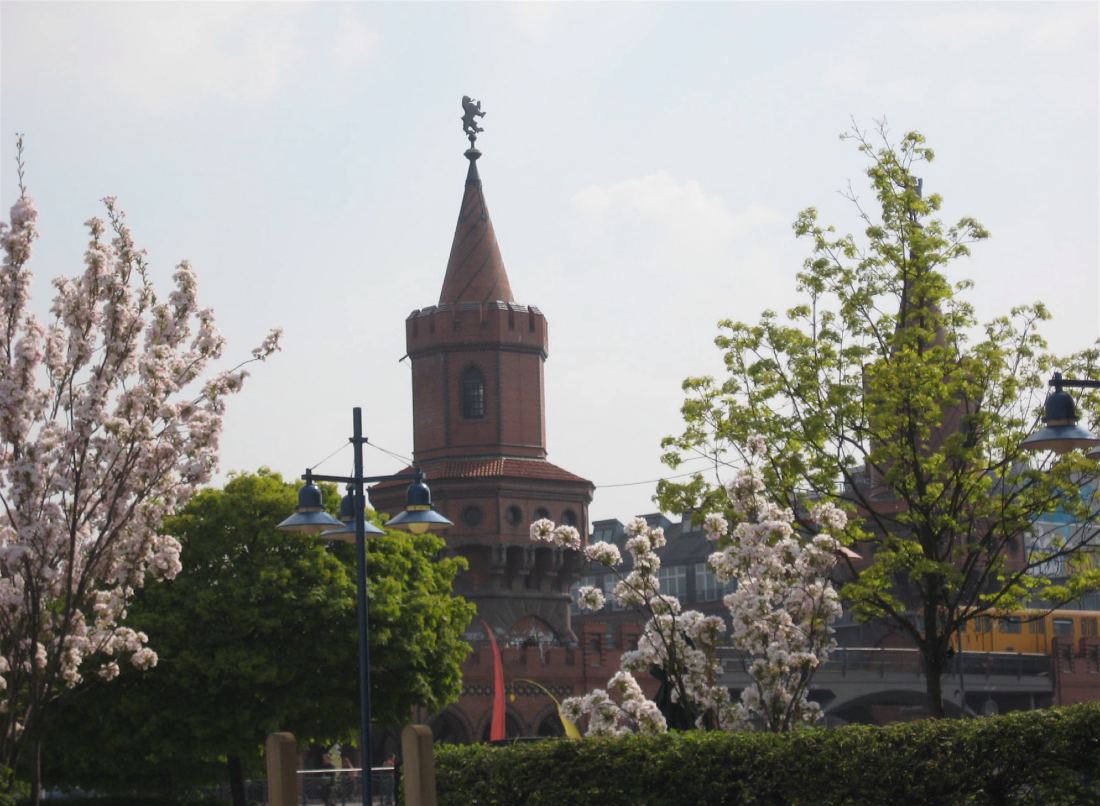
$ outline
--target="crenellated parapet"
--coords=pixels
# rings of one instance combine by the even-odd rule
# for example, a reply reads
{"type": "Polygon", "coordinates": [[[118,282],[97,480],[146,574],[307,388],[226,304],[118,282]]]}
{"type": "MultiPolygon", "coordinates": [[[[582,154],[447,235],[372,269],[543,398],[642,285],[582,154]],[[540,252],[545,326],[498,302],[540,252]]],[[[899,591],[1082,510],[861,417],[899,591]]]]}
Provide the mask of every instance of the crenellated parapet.
{"type": "Polygon", "coordinates": [[[545,360],[548,356],[548,331],[545,317],[538,308],[511,302],[491,301],[446,303],[426,307],[412,312],[406,319],[406,341],[408,356],[414,360],[428,353],[439,351],[464,351],[484,349],[501,349],[535,353],[545,360]]]}

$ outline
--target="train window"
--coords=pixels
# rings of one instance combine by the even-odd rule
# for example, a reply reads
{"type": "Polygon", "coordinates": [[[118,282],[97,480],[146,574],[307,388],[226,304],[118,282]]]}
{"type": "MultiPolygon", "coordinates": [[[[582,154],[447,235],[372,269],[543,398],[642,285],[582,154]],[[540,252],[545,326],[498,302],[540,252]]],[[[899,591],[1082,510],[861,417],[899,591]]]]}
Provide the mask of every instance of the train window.
{"type": "Polygon", "coordinates": [[[1046,631],[1046,621],[1043,617],[1029,622],[1029,634],[1045,635],[1046,631]]]}
{"type": "Polygon", "coordinates": [[[1006,617],[999,620],[999,632],[1004,633],[1011,633],[1013,634],[1022,632],[1022,627],[1019,621],[1012,617],[1006,617]]]}
{"type": "Polygon", "coordinates": [[[977,618],[976,628],[976,632],[981,633],[987,633],[992,632],[992,619],[988,616],[981,616],[977,618]]]}
{"type": "Polygon", "coordinates": [[[1064,618],[1055,618],[1053,621],[1053,628],[1055,636],[1066,637],[1073,637],[1073,623],[1072,619],[1064,618]]]}
{"type": "Polygon", "coordinates": [[[1097,621],[1096,617],[1085,617],[1081,619],[1081,635],[1088,637],[1097,637],[1097,621]]]}

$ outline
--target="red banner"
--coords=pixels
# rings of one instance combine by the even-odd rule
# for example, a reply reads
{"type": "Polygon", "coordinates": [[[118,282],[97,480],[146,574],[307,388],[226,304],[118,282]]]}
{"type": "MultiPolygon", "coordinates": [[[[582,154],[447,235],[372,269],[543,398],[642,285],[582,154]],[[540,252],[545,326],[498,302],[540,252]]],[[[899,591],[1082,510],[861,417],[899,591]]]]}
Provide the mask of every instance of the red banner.
{"type": "Polygon", "coordinates": [[[505,690],[502,657],[492,630],[483,620],[482,624],[489,639],[493,657],[493,696],[492,715],[490,727],[490,741],[502,740],[506,738],[505,717],[506,706],[505,701],[505,690]]]}

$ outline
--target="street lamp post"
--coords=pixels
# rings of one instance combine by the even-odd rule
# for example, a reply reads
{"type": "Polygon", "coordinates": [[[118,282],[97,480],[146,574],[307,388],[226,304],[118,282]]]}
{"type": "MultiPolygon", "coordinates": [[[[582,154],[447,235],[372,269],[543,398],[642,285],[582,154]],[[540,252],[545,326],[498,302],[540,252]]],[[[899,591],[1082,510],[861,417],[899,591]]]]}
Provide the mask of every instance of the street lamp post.
{"type": "Polygon", "coordinates": [[[1055,390],[1047,396],[1044,406],[1044,426],[1021,442],[1021,448],[1033,451],[1053,451],[1060,454],[1079,448],[1094,448],[1087,456],[1100,459],[1100,439],[1089,431],[1077,425],[1078,416],[1073,396],[1064,388],[1100,389],[1100,381],[1083,379],[1066,379],[1057,371],[1048,383],[1055,390]]]}
{"type": "Polygon", "coordinates": [[[315,474],[308,468],[302,478],[306,483],[299,491],[299,504],[296,513],[278,525],[277,529],[317,534],[324,539],[345,540],[354,537],[357,556],[357,595],[360,705],[360,749],[362,773],[362,805],[372,805],[372,784],[370,750],[370,678],[366,535],[379,535],[385,532],[365,520],[365,484],[405,479],[413,480],[407,491],[406,510],[385,524],[415,533],[442,530],[454,524],[432,508],[430,494],[421,471],[409,474],[363,476],[363,445],[368,441],[362,435],[362,408],[353,408],[353,434],[350,440],[354,453],[354,475],[350,477],[315,474]],[[328,481],[347,485],[347,493],[341,501],[341,519],[337,520],[323,510],[321,492],[313,481],[328,481]]]}

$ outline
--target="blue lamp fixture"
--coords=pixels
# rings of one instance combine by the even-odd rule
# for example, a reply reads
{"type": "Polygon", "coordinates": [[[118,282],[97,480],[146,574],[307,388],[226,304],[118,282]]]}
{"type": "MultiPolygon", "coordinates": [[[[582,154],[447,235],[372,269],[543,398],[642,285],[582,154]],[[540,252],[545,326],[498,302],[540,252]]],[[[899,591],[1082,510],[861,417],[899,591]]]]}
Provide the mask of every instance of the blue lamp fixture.
{"type": "Polygon", "coordinates": [[[1077,425],[1078,417],[1073,397],[1063,387],[1100,389],[1100,381],[1066,379],[1056,372],[1048,384],[1055,389],[1047,396],[1044,407],[1043,427],[1022,441],[1021,447],[1033,451],[1049,451],[1063,453],[1076,449],[1094,449],[1088,454],[1089,458],[1100,459],[1100,437],[1077,425]]]}
{"type": "Polygon", "coordinates": [[[358,406],[353,411],[353,435],[350,439],[354,450],[354,475],[349,477],[314,474],[308,468],[302,478],[306,482],[300,490],[297,512],[277,525],[279,530],[318,534],[321,538],[355,543],[357,551],[357,577],[360,708],[360,742],[362,774],[362,806],[372,806],[369,653],[369,623],[366,590],[367,569],[366,536],[384,534],[383,530],[365,520],[365,485],[376,482],[410,479],[405,510],[385,525],[418,534],[445,529],[454,524],[432,508],[430,491],[419,468],[415,473],[368,477],[363,475],[363,445],[368,441],[362,435],[362,413],[358,406]],[[321,490],[314,484],[315,480],[346,484],[346,495],[342,498],[339,520],[324,512],[321,490]]]}
{"type": "MultiPolygon", "coordinates": [[[[343,542],[354,543],[356,538],[355,513],[355,499],[353,485],[348,485],[346,494],[342,497],[341,502],[339,519],[341,526],[321,532],[319,536],[323,539],[343,542]]],[[[364,520],[364,535],[380,535],[385,534],[384,530],[377,527],[372,522],[364,520]]]]}
{"type": "Polygon", "coordinates": [[[421,534],[430,531],[440,531],[454,524],[436,511],[432,506],[430,490],[424,480],[424,473],[418,468],[414,475],[414,480],[407,489],[405,510],[394,518],[387,522],[387,526],[406,530],[415,534],[421,534]]]}

